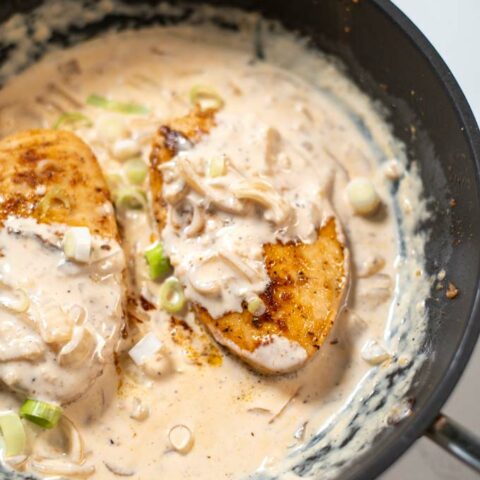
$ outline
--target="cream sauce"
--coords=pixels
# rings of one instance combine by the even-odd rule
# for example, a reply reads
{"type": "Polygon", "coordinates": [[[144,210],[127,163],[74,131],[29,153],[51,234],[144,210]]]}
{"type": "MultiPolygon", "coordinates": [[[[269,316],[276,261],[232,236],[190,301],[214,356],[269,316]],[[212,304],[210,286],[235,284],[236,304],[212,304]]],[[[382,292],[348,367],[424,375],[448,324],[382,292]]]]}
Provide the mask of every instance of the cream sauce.
{"type": "Polygon", "coordinates": [[[311,244],[316,239],[318,229],[333,212],[328,197],[328,191],[334,178],[335,164],[325,151],[319,137],[302,139],[298,126],[290,127],[284,124],[287,118],[295,122],[305,121],[305,129],[314,128],[316,118],[311,112],[321,111],[304,92],[289,92],[282,83],[272,85],[271,96],[266,98],[264,92],[255,85],[259,78],[248,69],[236,79],[237,92],[228,97],[228,105],[215,116],[217,126],[193,148],[181,151],[173,160],[162,166],[165,184],[164,195],[168,203],[167,225],[162,234],[162,241],[177,274],[186,286],[187,296],[207,309],[215,319],[228,312],[242,312],[242,304],[266,289],[269,279],[264,267],[263,246],[268,243],[298,241],[311,244]],[[192,208],[192,220],[189,228],[182,228],[176,218],[178,209],[192,208]],[[212,177],[209,173],[210,162],[220,157],[225,174],[212,177]],[[295,107],[302,110],[298,116],[290,111],[295,107]],[[249,92],[247,103],[240,92],[249,92]],[[252,104],[261,112],[252,114],[252,104]],[[274,109],[271,100],[276,99],[274,109]],[[169,192],[184,192],[175,195],[169,192]]]}
{"type": "Polygon", "coordinates": [[[0,231],[0,273],[3,307],[1,311],[0,336],[0,379],[12,389],[28,396],[61,403],[69,402],[81,396],[102,372],[105,365],[113,361],[113,353],[118,342],[123,322],[122,303],[123,296],[122,273],[124,266],[123,252],[117,242],[94,236],[89,264],[77,264],[66,259],[62,247],[62,240],[66,230],[66,226],[38,224],[35,220],[9,217],[0,231]],[[13,309],[8,307],[17,296],[13,309]]]}
{"type": "MultiPolygon", "coordinates": [[[[295,375],[269,378],[255,374],[242,363],[219,350],[190,313],[176,321],[158,307],[158,284],[149,280],[143,253],[157,235],[147,212],[135,211],[119,212],[130,275],[130,314],[140,319],[131,327],[125,349],[151,331],[165,344],[160,355],[138,368],[125,353],[121,355],[121,385],[110,367],[86,395],[66,408],[65,414],[76,424],[87,445],[86,464],[95,468],[92,478],[113,479],[120,472],[138,480],[161,476],[172,479],[249,478],[289,478],[291,470],[330,479],[357,451],[364,449],[393,413],[403,409],[402,401],[421,358],[418,354],[425,325],[424,301],[430,285],[423,271],[424,238],[413,233],[417,220],[424,212],[422,203],[414,210],[399,212],[403,230],[398,230],[398,201],[391,196],[392,181],[379,165],[387,160],[406,165],[402,149],[371,102],[333,64],[285,34],[273,34],[264,41],[268,62],[253,61],[250,49],[255,22],[245,21],[245,30],[235,34],[210,27],[179,26],[113,34],[49,56],[7,85],[0,93],[0,126],[2,134],[34,126],[51,126],[61,111],[82,110],[95,124],[74,129],[92,147],[106,174],[125,174],[117,141],[134,141],[132,150],[147,162],[151,138],[158,126],[190,111],[188,93],[194,84],[211,85],[226,102],[218,117],[218,127],[195,148],[180,157],[204,168],[215,153],[227,157],[226,191],[245,179],[268,178],[276,193],[294,213],[295,223],[275,221],[277,202],[252,221],[251,217],[236,216],[233,225],[222,225],[228,214],[213,214],[201,235],[175,237],[169,226],[161,235],[178,275],[184,280],[189,298],[203,302],[214,315],[239,307],[241,299],[265,288],[265,275],[259,254],[261,243],[275,239],[311,241],[314,228],[334,212],[343,226],[352,261],[352,282],[346,305],[329,338],[314,359],[295,375]],[[200,293],[190,285],[198,272],[199,255],[212,255],[233,249],[255,273],[255,281],[246,281],[223,266],[208,267],[198,280],[204,283],[221,279],[221,300],[200,293]],[[349,179],[369,176],[382,200],[381,211],[373,218],[355,216],[344,194],[349,179]],[[91,92],[149,107],[147,116],[123,115],[84,105],[91,92]],[[173,452],[167,435],[174,425],[185,425],[193,434],[194,444],[188,453],[173,452]],[[374,339],[389,355],[376,367],[361,357],[364,345],[374,339]],[[329,452],[316,464],[304,460],[326,444],[329,452]],[[273,166],[268,162],[272,138],[280,139],[273,166]],[[403,376],[393,386],[386,380],[401,368],[403,376]],[[370,398],[386,398],[382,408],[372,409],[370,398]],[[139,294],[158,308],[143,307],[139,294]],[[343,443],[358,422],[352,441],[343,443]],[[406,249],[399,253],[399,235],[406,249]]],[[[416,204],[422,190],[417,174],[404,168],[399,184],[402,197],[416,204]]],[[[18,400],[7,392],[0,392],[0,409],[18,408],[18,400]]],[[[200,204],[206,197],[190,192],[192,203],[200,204]]],[[[178,164],[172,166],[172,184],[178,181],[178,164]]],[[[363,357],[371,359],[375,352],[363,351],[363,357]]],[[[11,22],[19,33],[19,18],[11,22]]],[[[47,7],[44,15],[54,17],[47,7]]]]}

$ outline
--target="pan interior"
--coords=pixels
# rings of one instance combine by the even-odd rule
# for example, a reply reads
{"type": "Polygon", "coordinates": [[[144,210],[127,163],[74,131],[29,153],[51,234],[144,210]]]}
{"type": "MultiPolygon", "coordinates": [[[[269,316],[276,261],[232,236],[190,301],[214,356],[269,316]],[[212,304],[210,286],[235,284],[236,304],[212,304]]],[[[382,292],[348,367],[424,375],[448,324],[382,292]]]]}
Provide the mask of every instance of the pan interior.
{"type": "MultiPolygon", "coordinates": [[[[476,174],[468,141],[461,129],[461,119],[451,106],[442,85],[418,52],[402,61],[410,65],[415,62],[428,72],[427,78],[398,78],[390,74],[385,46],[379,54],[382,61],[373,62],[367,51],[369,39],[362,31],[364,17],[383,26],[390,33],[387,40],[399,43],[411,53],[400,31],[389,23],[383,13],[372,4],[355,6],[349,12],[343,2],[325,2],[321,8],[306,2],[305,9],[293,15],[287,2],[265,3],[262,7],[267,15],[284,20],[289,28],[299,29],[324,50],[342,56],[355,80],[370,94],[383,101],[396,136],[405,142],[409,168],[418,168],[427,195],[417,201],[427,203],[430,215],[419,215],[414,236],[403,236],[401,226],[398,242],[405,257],[409,256],[414,244],[418,262],[426,254],[425,272],[432,275],[445,268],[462,294],[454,303],[445,300],[444,291],[432,290],[427,306],[429,319],[427,341],[419,343],[422,354],[410,356],[403,366],[393,365],[389,369],[373,371],[354,393],[341,415],[323,428],[305,445],[295,450],[283,465],[258,474],[259,479],[277,478],[289,471],[303,477],[324,477],[326,470],[333,474],[346,466],[354,451],[356,455],[368,451],[369,445],[357,431],[365,425],[377,426],[385,420],[385,406],[410,409],[414,398],[418,409],[424,404],[447,368],[462,337],[465,325],[457,319],[468,318],[477,281],[478,253],[473,249],[479,227],[469,219],[479,217],[476,174]],[[329,27],[324,26],[321,14],[307,19],[309,8],[320,8],[330,16],[329,27]],[[344,427],[340,434],[333,433],[340,425],[344,427]],[[320,22],[325,28],[318,28],[313,21],[320,22]],[[349,27],[351,36],[346,35],[345,26],[349,27]],[[429,375],[431,387],[425,388],[429,375]],[[398,403],[401,398],[409,401],[405,404],[398,403]],[[424,362],[415,379],[414,375],[424,362]]],[[[164,7],[138,3],[124,4],[113,13],[107,1],[96,4],[97,11],[90,3],[88,23],[82,20],[82,6],[79,1],[71,4],[73,22],[62,19],[47,38],[15,45],[11,38],[4,39],[4,61],[0,70],[0,80],[4,80],[45,54],[49,49],[73,44],[111,28],[126,28],[161,23],[166,24],[203,21],[198,9],[187,6],[164,7]],[[15,48],[23,49],[26,54],[15,57],[15,48]]],[[[253,49],[259,55],[275,60],[275,53],[264,47],[262,35],[277,35],[279,27],[250,17],[239,22],[233,13],[206,9],[202,14],[226,30],[237,29],[240,22],[250,28],[253,49]]],[[[411,320],[420,317],[419,306],[424,292],[418,291],[418,299],[390,312],[390,329],[386,340],[398,343],[398,350],[404,352],[411,348],[411,320]]],[[[407,419],[399,426],[381,431],[372,427],[370,439],[392,439],[411,421],[407,419]]],[[[391,192],[400,225],[402,219],[398,185],[394,185],[391,192]]],[[[405,270],[398,282],[408,283],[409,273],[405,270]]],[[[34,20],[30,19],[24,30],[35,29],[34,20]]],[[[397,293],[400,301],[405,292],[400,288],[397,293]]]]}

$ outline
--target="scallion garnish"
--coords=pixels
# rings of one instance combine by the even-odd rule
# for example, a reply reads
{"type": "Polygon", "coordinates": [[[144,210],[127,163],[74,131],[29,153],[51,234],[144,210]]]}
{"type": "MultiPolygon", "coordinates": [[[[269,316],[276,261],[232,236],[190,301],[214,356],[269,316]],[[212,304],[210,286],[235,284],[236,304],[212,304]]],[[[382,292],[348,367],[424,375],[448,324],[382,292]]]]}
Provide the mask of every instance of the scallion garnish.
{"type": "Polygon", "coordinates": [[[193,434],[189,427],[183,424],[179,424],[171,428],[168,435],[169,441],[173,449],[183,454],[185,454],[189,452],[193,446],[194,441],[193,434]]]}
{"type": "Polygon", "coordinates": [[[85,263],[89,262],[92,245],[92,237],[88,227],[76,226],[78,227],[70,227],[65,233],[63,240],[63,248],[65,255],[68,259],[74,260],[78,262],[85,263]]]}
{"type": "Polygon", "coordinates": [[[163,283],[160,289],[160,303],[162,307],[169,313],[176,313],[180,312],[183,308],[185,304],[185,297],[182,286],[178,280],[174,277],[170,277],[163,283]]]}
{"type": "Polygon", "coordinates": [[[5,456],[7,457],[19,455],[24,451],[26,444],[26,436],[24,427],[18,415],[13,412],[6,412],[4,413],[0,413],[0,429],[5,445],[5,456]]]}
{"type": "Polygon", "coordinates": [[[209,176],[213,178],[225,175],[226,171],[226,165],[225,158],[223,157],[213,157],[209,162],[209,176]]]}
{"type": "Polygon", "coordinates": [[[170,268],[170,263],[168,258],[164,254],[163,248],[161,244],[157,242],[150,247],[145,251],[145,258],[149,267],[149,274],[151,279],[155,280],[167,274],[170,268]]]}
{"type": "Polygon", "coordinates": [[[36,208],[36,210],[38,213],[40,220],[45,220],[50,215],[58,209],[67,210],[71,208],[71,204],[69,194],[62,188],[58,186],[54,185],[47,192],[39,202],[36,208]]]}
{"type": "Polygon", "coordinates": [[[126,162],[125,167],[125,171],[128,181],[133,184],[138,185],[142,184],[145,180],[148,172],[148,168],[146,164],[140,159],[133,159],[126,162]]]}
{"type": "Polygon", "coordinates": [[[87,104],[95,107],[102,108],[108,110],[126,114],[134,114],[145,115],[151,112],[146,106],[133,103],[116,101],[117,100],[106,99],[108,98],[95,94],[91,94],[86,101],[87,104]]]}
{"type": "Polygon", "coordinates": [[[213,110],[218,110],[224,106],[224,102],[220,95],[216,91],[210,87],[201,85],[196,85],[191,88],[189,96],[191,104],[198,106],[202,111],[213,110]]]}
{"type": "Polygon", "coordinates": [[[20,416],[37,425],[43,428],[48,429],[54,428],[56,426],[62,415],[62,408],[55,404],[44,402],[39,400],[27,399],[20,408],[20,416]]]}
{"type": "Polygon", "coordinates": [[[250,313],[255,316],[259,316],[265,313],[266,308],[264,303],[261,298],[257,297],[259,296],[255,296],[249,300],[248,303],[247,308],[250,313]]]}
{"type": "Polygon", "coordinates": [[[117,208],[122,209],[133,209],[140,210],[146,208],[146,195],[144,191],[136,187],[130,186],[121,186],[115,194],[115,204],[117,208]]]}
{"type": "Polygon", "coordinates": [[[81,112],[67,112],[60,115],[59,117],[52,126],[53,129],[58,129],[66,125],[71,126],[78,126],[82,125],[87,126],[92,126],[93,124],[92,120],[81,112]]]}
{"type": "Polygon", "coordinates": [[[136,364],[140,366],[147,362],[151,358],[159,352],[162,348],[163,344],[153,332],[150,332],[141,339],[133,348],[128,351],[129,355],[136,364]]]}

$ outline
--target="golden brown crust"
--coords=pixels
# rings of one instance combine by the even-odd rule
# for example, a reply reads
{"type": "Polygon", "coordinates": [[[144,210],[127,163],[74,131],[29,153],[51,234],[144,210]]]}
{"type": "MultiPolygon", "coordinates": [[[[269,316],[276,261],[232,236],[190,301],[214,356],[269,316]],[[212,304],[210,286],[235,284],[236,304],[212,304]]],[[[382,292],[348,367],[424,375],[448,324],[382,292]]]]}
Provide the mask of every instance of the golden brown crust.
{"type": "MultiPolygon", "coordinates": [[[[272,335],[277,335],[298,343],[305,349],[308,357],[312,356],[321,346],[331,329],[342,301],[346,287],[345,254],[344,248],[338,239],[335,222],[332,218],[318,231],[318,239],[312,244],[269,244],[264,246],[265,265],[270,281],[266,291],[260,296],[266,305],[266,313],[255,319],[245,306],[242,313],[230,313],[214,320],[202,306],[195,305],[196,314],[210,330],[216,339],[232,349],[232,342],[236,347],[234,352],[254,352],[259,346],[268,342],[272,335]]],[[[154,213],[160,232],[165,225],[166,205],[162,197],[162,177],[157,166],[172,159],[176,153],[175,145],[179,136],[192,143],[198,142],[202,134],[208,133],[214,125],[213,111],[203,113],[196,110],[185,117],[173,121],[168,125],[160,127],[152,149],[150,174],[154,213]]]]}
{"type": "Polygon", "coordinates": [[[210,330],[216,330],[225,339],[234,343],[242,350],[252,352],[262,344],[270,336],[275,334],[296,342],[305,349],[309,358],[318,350],[331,330],[342,300],[345,284],[344,249],[337,238],[334,219],[331,219],[320,231],[317,241],[312,244],[268,244],[264,246],[265,264],[270,282],[265,292],[260,295],[266,307],[266,313],[256,318],[245,308],[242,313],[229,313],[218,319],[213,319],[204,308],[196,307],[199,317],[210,330]]]}
{"type": "Polygon", "coordinates": [[[109,192],[98,162],[90,149],[82,140],[72,133],[65,131],[43,129],[45,130],[30,130],[7,137],[0,141],[0,192],[4,201],[0,203],[0,223],[9,215],[35,218],[41,223],[60,223],[75,226],[86,226],[94,233],[102,236],[114,238],[118,236],[114,215],[104,209],[105,202],[110,202],[109,192]]]}

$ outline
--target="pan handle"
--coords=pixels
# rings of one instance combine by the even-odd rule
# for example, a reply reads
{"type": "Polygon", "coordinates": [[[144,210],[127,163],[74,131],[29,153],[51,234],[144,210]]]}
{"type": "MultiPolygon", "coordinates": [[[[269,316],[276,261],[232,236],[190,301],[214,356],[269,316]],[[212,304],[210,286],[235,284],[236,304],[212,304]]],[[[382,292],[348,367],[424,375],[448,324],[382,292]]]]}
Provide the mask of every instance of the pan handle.
{"type": "Polygon", "coordinates": [[[457,458],[475,470],[480,473],[480,438],[475,435],[453,420],[444,414],[440,413],[436,420],[429,428],[425,434],[438,445],[457,458]]]}

